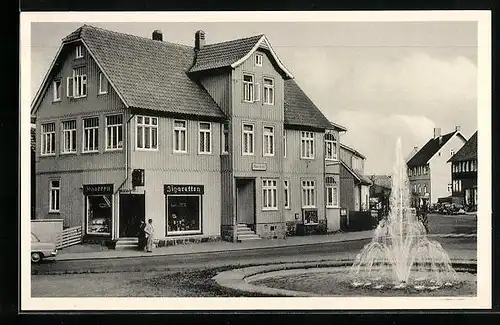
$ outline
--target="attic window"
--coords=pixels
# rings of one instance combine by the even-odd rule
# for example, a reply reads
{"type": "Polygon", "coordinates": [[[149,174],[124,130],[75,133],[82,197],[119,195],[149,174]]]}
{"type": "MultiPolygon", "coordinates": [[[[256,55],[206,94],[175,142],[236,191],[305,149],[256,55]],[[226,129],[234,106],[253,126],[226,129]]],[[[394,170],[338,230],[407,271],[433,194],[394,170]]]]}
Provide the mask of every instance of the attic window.
{"type": "Polygon", "coordinates": [[[262,66],[263,58],[262,54],[256,54],[255,57],[255,65],[258,66],[262,66]]]}
{"type": "Polygon", "coordinates": [[[83,46],[81,45],[77,45],[76,48],[76,56],[74,56],[78,59],[79,58],[83,58],[83,46]]]}
{"type": "Polygon", "coordinates": [[[108,90],[108,82],[106,78],[102,72],[100,72],[99,75],[99,94],[107,94],[108,90]]]}

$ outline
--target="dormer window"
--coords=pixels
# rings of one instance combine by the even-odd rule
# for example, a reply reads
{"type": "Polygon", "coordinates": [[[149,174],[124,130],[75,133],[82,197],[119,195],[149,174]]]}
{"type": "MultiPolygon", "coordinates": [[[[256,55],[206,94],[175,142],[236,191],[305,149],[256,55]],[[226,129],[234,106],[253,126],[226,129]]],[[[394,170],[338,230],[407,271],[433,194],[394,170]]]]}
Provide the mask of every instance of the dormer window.
{"type": "Polygon", "coordinates": [[[76,48],[75,53],[76,53],[75,57],[76,59],[83,58],[83,46],[81,45],[77,45],[76,48]]]}
{"type": "Polygon", "coordinates": [[[264,55],[256,53],[258,54],[255,54],[255,65],[258,66],[262,66],[263,58],[263,56],[264,55]]]}

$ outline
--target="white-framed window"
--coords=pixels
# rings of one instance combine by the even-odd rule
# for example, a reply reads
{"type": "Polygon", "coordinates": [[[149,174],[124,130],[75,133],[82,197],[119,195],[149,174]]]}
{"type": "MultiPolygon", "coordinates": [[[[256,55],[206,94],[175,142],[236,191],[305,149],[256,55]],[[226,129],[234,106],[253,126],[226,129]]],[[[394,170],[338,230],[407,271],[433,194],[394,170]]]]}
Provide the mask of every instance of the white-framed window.
{"type": "Polygon", "coordinates": [[[65,154],[70,153],[76,153],[76,120],[71,120],[69,121],[63,121],[61,122],[62,142],[61,153],[65,154]]]}
{"type": "Polygon", "coordinates": [[[426,194],[427,192],[427,187],[424,183],[423,188],[423,193],[426,194]]]}
{"type": "Polygon", "coordinates": [[[41,155],[54,155],[55,153],[56,139],[55,124],[56,123],[52,122],[50,123],[42,124],[41,127],[41,155]]]}
{"type": "Polygon", "coordinates": [[[211,154],[211,123],[207,122],[200,122],[199,125],[199,133],[198,142],[199,142],[198,146],[199,154],[211,154]]]}
{"type": "Polygon", "coordinates": [[[56,213],[60,212],[60,180],[50,180],[49,187],[49,212],[56,213]]]}
{"type": "Polygon", "coordinates": [[[287,133],[285,129],[283,129],[283,150],[284,156],[286,159],[287,153],[287,133]]]}
{"type": "Polygon", "coordinates": [[[336,160],[337,158],[337,142],[334,135],[330,133],[326,133],[324,137],[325,139],[325,160],[336,160]]]}
{"type": "Polygon", "coordinates": [[[99,117],[93,117],[89,118],[83,118],[83,152],[97,152],[99,143],[99,117]]]}
{"type": "Polygon", "coordinates": [[[158,117],[142,116],[137,115],[136,118],[136,149],[145,150],[158,150],[158,117]]]}
{"type": "Polygon", "coordinates": [[[99,74],[99,89],[98,93],[101,94],[107,94],[108,90],[108,83],[107,79],[103,73],[101,71],[99,74]]]}
{"type": "Polygon", "coordinates": [[[255,65],[258,66],[262,66],[263,59],[263,55],[258,53],[256,53],[255,56],[255,65]]]}
{"type": "Polygon", "coordinates": [[[274,142],[274,127],[270,126],[264,126],[263,129],[263,156],[274,156],[275,147],[274,142]]]}
{"type": "Polygon", "coordinates": [[[83,46],[81,45],[76,45],[75,50],[75,58],[83,58],[84,54],[83,56],[83,46]]]}
{"type": "Polygon", "coordinates": [[[286,209],[290,209],[290,193],[289,182],[288,180],[284,180],[283,182],[284,190],[284,208],[286,209]]]}
{"type": "Polygon", "coordinates": [[[462,180],[458,180],[458,191],[461,192],[462,190],[462,180]]]}
{"type": "Polygon", "coordinates": [[[79,98],[86,97],[87,93],[87,76],[82,69],[73,69],[73,76],[67,78],[67,97],[72,98],[79,98]]]}
{"type": "Polygon", "coordinates": [[[187,121],[183,120],[174,120],[173,123],[174,123],[173,132],[173,152],[176,153],[187,153],[187,121]]]}
{"type": "Polygon", "coordinates": [[[221,133],[221,153],[224,154],[228,154],[229,152],[229,125],[228,123],[224,123],[222,124],[221,133]]]}
{"type": "Polygon", "coordinates": [[[301,131],[301,158],[304,159],[314,159],[314,133],[312,132],[305,131],[301,131]]]}
{"type": "Polygon", "coordinates": [[[264,93],[264,104],[270,105],[274,105],[275,98],[274,83],[274,79],[266,77],[264,79],[263,77],[264,93]]]}
{"type": "Polygon", "coordinates": [[[242,126],[242,150],[243,150],[242,154],[245,155],[254,155],[254,125],[252,124],[248,124],[244,123],[242,126]]]}
{"type": "Polygon", "coordinates": [[[111,115],[105,117],[106,125],[106,150],[119,150],[123,148],[123,115],[119,114],[120,115],[111,115]]]}
{"type": "Polygon", "coordinates": [[[62,86],[61,80],[59,79],[53,81],[53,101],[56,102],[61,100],[62,86]]]}
{"type": "Polygon", "coordinates": [[[419,195],[421,192],[421,184],[418,184],[417,187],[419,195]]]}
{"type": "Polygon", "coordinates": [[[268,179],[264,179],[262,184],[262,194],[263,210],[277,210],[277,180],[268,179]]]}
{"type": "Polygon", "coordinates": [[[339,195],[338,186],[333,177],[330,176],[325,178],[326,194],[326,204],[327,208],[335,208],[339,207],[339,195]]]}
{"type": "Polygon", "coordinates": [[[255,83],[254,76],[250,74],[243,74],[243,100],[246,102],[255,102],[260,100],[260,88],[258,83],[255,83]]]}
{"type": "Polygon", "coordinates": [[[315,181],[313,180],[303,180],[302,183],[302,207],[305,208],[312,208],[316,207],[315,202],[315,181]]]}
{"type": "Polygon", "coordinates": [[[413,192],[416,193],[417,193],[417,186],[415,183],[413,187],[413,192]]]}

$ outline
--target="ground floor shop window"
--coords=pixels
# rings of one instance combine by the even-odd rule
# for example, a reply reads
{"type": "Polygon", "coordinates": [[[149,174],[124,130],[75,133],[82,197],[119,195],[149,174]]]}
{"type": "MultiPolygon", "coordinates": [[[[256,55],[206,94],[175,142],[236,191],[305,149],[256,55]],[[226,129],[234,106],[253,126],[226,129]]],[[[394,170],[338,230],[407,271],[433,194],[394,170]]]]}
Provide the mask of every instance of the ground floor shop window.
{"type": "Polygon", "coordinates": [[[84,185],[83,189],[85,200],[86,226],[86,233],[90,235],[111,235],[111,231],[113,214],[113,184],[99,184],[97,185],[84,185]]]}
{"type": "Polygon", "coordinates": [[[201,233],[201,195],[168,195],[166,199],[167,207],[167,235],[186,234],[192,234],[201,233]]]}
{"type": "Polygon", "coordinates": [[[111,234],[112,206],[112,195],[90,195],[86,197],[87,209],[87,234],[107,235],[111,234]]]}

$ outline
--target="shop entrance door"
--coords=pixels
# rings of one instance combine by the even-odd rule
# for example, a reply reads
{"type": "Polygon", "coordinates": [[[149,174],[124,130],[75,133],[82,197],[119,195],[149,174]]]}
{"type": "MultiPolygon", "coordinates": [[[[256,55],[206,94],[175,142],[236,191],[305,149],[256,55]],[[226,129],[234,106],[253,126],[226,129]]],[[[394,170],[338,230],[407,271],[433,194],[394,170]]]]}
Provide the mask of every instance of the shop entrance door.
{"type": "Polygon", "coordinates": [[[120,206],[119,229],[119,237],[137,237],[140,226],[140,222],[145,220],[145,194],[120,194],[120,206]]]}
{"type": "Polygon", "coordinates": [[[236,179],[236,191],[237,223],[251,225],[255,224],[255,179],[236,179]]]}

